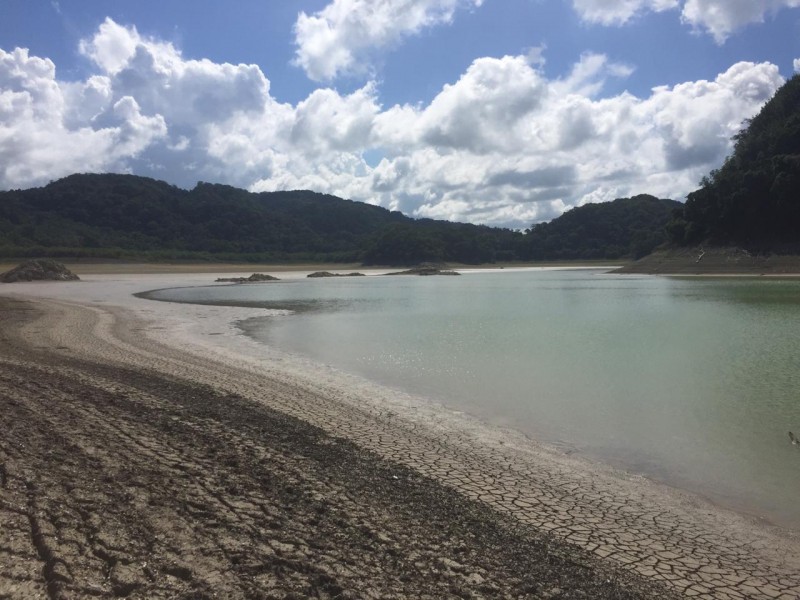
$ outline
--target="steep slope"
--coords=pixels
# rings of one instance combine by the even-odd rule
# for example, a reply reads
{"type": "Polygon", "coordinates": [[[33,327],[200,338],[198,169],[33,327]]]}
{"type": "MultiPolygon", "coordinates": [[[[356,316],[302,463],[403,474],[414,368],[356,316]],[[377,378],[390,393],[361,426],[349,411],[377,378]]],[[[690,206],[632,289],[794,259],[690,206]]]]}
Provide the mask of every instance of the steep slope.
{"type": "Polygon", "coordinates": [[[684,208],[678,211],[669,227],[670,238],[678,245],[689,245],[703,242],[715,245],[732,244],[763,252],[773,251],[798,253],[800,249],[800,75],[795,75],[775,95],[736,137],[734,151],[719,170],[712,171],[702,182],[702,187],[689,195],[684,208]]]}

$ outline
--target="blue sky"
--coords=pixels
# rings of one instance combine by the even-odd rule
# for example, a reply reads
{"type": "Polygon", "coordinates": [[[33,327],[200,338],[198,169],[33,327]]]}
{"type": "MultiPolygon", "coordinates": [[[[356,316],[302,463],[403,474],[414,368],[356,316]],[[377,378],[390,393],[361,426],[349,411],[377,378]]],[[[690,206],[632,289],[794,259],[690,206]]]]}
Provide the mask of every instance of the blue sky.
{"type": "Polygon", "coordinates": [[[226,183],[255,190],[308,188],[385,206],[415,215],[517,227],[552,218],[570,207],[640,193],[680,199],[730,152],[730,138],[794,71],[800,52],[800,0],[240,0],[234,4],[203,0],[116,2],[96,0],[0,0],[0,188],[32,187],[76,171],[137,173],[191,188],[198,180],[226,183]]]}

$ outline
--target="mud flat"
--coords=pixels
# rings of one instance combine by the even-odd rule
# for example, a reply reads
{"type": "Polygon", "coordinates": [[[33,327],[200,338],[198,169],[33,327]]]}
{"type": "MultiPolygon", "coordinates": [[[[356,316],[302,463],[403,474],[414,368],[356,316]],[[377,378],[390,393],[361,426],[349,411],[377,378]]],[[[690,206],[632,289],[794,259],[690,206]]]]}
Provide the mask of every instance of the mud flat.
{"type": "Polygon", "coordinates": [[[593,598],[800,598],[800,560],[797,535],[715,507],[698,498],[556,451],[514,432],[491,428],[469,417],[258,344],[238,334],[233,321],[266,314],[264,310],[155,303],[130,296],[133,291],[208,282],[208,276],[97,276],[80,283],[10,284],[0,288],[0,552],[0,597],[265,598],[440,598],[444,597],[593,598]]]}

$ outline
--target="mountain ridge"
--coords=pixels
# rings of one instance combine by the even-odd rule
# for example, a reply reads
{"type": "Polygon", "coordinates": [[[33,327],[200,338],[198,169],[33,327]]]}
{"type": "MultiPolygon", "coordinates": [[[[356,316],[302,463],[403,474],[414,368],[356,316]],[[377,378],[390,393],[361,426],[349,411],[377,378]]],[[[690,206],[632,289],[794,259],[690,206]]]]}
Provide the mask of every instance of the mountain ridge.
{"type": "Polygon", "coordinates": [[[366,264],[411,265],[429,260],[470,264],[539,260],[617,260],[639,255],[665,241],[664,227],[677,203],[645,195],[575,208],[547,224],[537,224],[524,232],[473,224],[413,218],[384,208],[307,190],[256,193],[226,185],[199,182],[191,191],[148,177],[119,174],[74,174],[39,188],[0,192],[0,257],[40,257],[150,260],[154,261],[187,260],[258,262],[362,262],[366,264]]]}

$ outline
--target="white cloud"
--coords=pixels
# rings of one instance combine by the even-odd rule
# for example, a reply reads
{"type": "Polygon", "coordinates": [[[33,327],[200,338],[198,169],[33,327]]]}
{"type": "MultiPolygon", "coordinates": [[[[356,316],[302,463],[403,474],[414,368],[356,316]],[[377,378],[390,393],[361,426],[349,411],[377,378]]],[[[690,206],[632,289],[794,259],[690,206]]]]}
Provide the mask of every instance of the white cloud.
{"type": "Polygon", "coordinates": [[[141,36],[135,27],[124,27],[107,18],[91,38],[81,42],[80,50],[94,62],[101,73],[91,78],[82,86],[62,86],[71,100],[70,124],[101,126],[114,118],[114,105],[124,97],[134,98],[142,114],[163,119],[167,127],[165,134],[134,167],[155,176],[172,175],[180,184],[191,185],[197,178],[243,181],[257,173],[268,172],[274,163],[273,152],[254,147],[258,143],[268,148],[273,144],[275,135],[285,135],[291,126],[292,108],[275,102],[269,93],[269,82],[256,65],[217,64],[207,60],[186,60],[172,44],[141,36]],[[250,128],[256,121],[262,128],[250,128]]]}
{"type": "Polygon", "coordinates": [[[738,63],[712,81],[701,81],[654,89],[649,97],[641,99],[626,93],[610,98],[594,98],[597,86],[620,71],[602,57],[586,55],[565,80],[550,81],[521,57],[476,60],[458,82],[447,87],[426,107],[393,107],[376,115],[375,138],[391,151],[372,172],[371,192],[382,204],[421,216],[439,216],[500,224],[518,223],[521,219],[539,220],[553,216],[550,211],[588,202],[645,192],[678,199],[694,188],[702,175],[719,164],[731,148],[730,139],[745,119],[752,116],[783,82],[775,65],[738,63]]]}
{"type": "Polygon", "coordinates": [[[678,199],[694,188],[701,176],[720,164],[743,120],[753,116],[783,81],[772,64],[738,63],[713,79],[657,88],[645,97],[603,95],[606,80],[628,76],[630,69],[596,54],[584,54],[563,78],[549,80],[541,70],[541,57],[512,56],[476,59],[457,81],[445,86],[428,105],[380,106],[374,82],[345,96],[332,89],[318,89],[296,105],[278,103],[269,93],[269,82],[257,66],[221,64],[184,58],[171,44],[142,38],[136,31],[107,20],[82,47],[97,69],[86,81],[59,82],[53,62],[32,56],[25,50],[0,51],[0,188],[27,187],[74,172],[123,171],[158,177],[189,188],[198,180],[216,181],[256,190],[311,189],[380,205],[409,214],[520,227],[555,216],[568,207],[645,192],[678,199]],[[382,157],[378,164],[365,162],[364,154],[382,157]]]}
{"type": "Polygon", "coordinates": [[[800,59],[794,59],[793,64],[793,68],[795,73],[796,73],[800,72],[800,59]]]}
{"type": "MultiPolygon", "coordinates": [[[[30,56],[27,50],[21,48],[9,53],[0,49],[0,183],[4,187],[20,187],[39,183],[78,171],[117,170],[123,169],[127,160],[133,158],[166,133],[166,125],[162,116],[143,116],[135,99],[128,96],[121,98],[108,108],[108,117],[104,126],[92,127],[69,119],[80,110],[69,98],[81,100],[81,93],[65,92],[55,78],[55,65],[49,60],[30,56]]],[[[89,81],[83,88],[92,90],[97,81],[89,81]]]]}
{"type": "Polygon", "coordinates": [[[154,40],[146,40],[140,36],[135,27],[125,27],[118,24],[108,17],[99,27],[98,32],[90,39],[82,40],[79,45],[79,52],[93,61],[107,73],[115,73],[125,67],[141,44],[147,43],[150,47],[157,47],[163,50],[169,50],[170,46],[154,40]]]}
{"type": "Polygon", "coordinates": [[[707,31],[720,45],[732,34],[746,25],[763,22],[767,15],[777,13],[780,9],[800,6],[800,0],[572,0],[574,9],[587,22],[608,25],[621,25],[648,11],[659,12],[672,9],[681,8],[681,21],[699,30],[707,31]]]}
{"type": "Polygon", "coordinates": [[[738,63],[711,82],[702,81],[682,84],[670,90],[663,88],[656,89],[651,99],[656,127],[662,137],[665,158],[669,167],[674,170],[680,170],[692,165],[719,163],[729,150],[728,140],[740,127],[742,121],[751,112],[771,96],[782,80],[775,66],[763,64],[738,63]]]}
{"type": "Polygon", "coordinates": [[[704,29],[713,36],[718,43],[722,43],[735,31],[749,24],[763,22],[767,14],[778,12],[781,8],[800,7],[800,0],[686,0],[682,13],[682,19],[687,23],[700,29],[704,29]]]}
{"type": "MultiPolygon", "coordinates": [[[[513,152],[520,149],[519,140],[508,132],[526,128],[524,120],[543,100],[548,88],[541,76],[521,57],[505,57],[501,59],[482,58],[475,61],[457,83],[446,86],[420,115],[412,132],[417,135],[422,143],[436,147],[470,151],[476,154],[484,154],[495,151],[513,152]]],[[[392,120],[390,110],[388,120],[392,120]]]]}
{"type": "Polygon", "coordinates": [[[573,0],[573,6],[581,17],[588,22],[597,23],[605,25],[618,25],[626,23],[643,12],[652,10],[658,12],[678,7],[678,0],[573,0]]]}
{"type": "Polygon", "coordinates": [[[331,89],[317,89],[305,100],[299,103],[295,110],[291,136],[291,141],[295,147],[302,148],[305,153],[319,155],[331,151],[344,151],[357,152],[369,145],[374,119],[379,110],[375,98],[374,84],[368,85],[348,96],[343,97],[331,89]]]}
{"type": "Polygon", "coordinates": [[[301,11],[295,25],[295,42],[297,46],[295,63],[302,68],[311,79],[318,81],[330,80],[341,74],[358,73],[363,74],[371,68],[370,60],[376,50],[390,47],[404,38],[436,25],[450,22],[457,8],[482,5],[483,0],[334,0],[321,10],[311,16],[301,11]]]}

